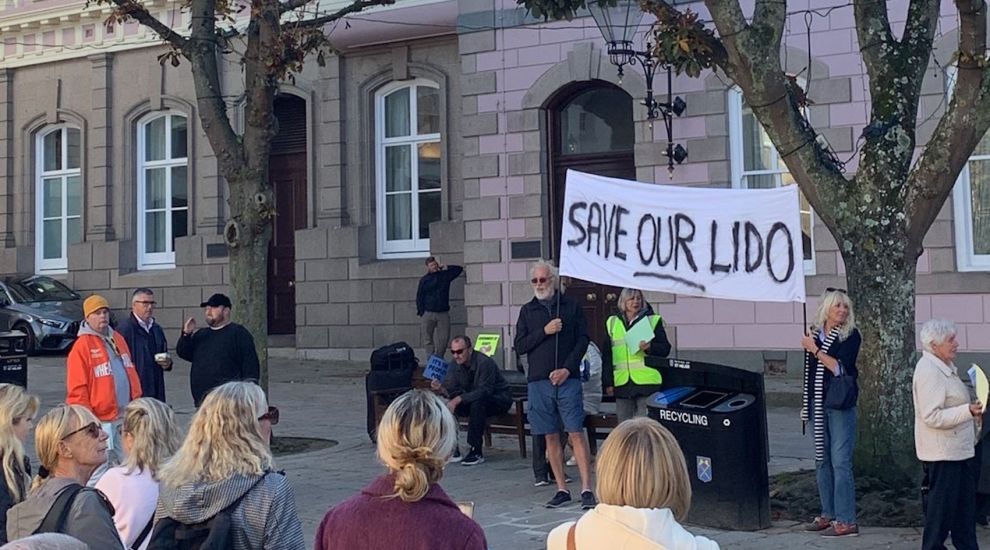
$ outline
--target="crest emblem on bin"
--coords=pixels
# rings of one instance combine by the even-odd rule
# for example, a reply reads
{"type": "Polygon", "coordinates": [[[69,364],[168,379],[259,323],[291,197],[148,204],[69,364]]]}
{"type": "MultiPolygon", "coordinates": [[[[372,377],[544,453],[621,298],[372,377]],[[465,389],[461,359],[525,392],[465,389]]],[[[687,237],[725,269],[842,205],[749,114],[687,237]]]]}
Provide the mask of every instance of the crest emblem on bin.
{"type": "Polygon", "coordinates": [[[697,463],[697,477],[702,482],[707,483],[712,481],[712,466],[710,457],[698,456],[696,457],[697,463]]]}

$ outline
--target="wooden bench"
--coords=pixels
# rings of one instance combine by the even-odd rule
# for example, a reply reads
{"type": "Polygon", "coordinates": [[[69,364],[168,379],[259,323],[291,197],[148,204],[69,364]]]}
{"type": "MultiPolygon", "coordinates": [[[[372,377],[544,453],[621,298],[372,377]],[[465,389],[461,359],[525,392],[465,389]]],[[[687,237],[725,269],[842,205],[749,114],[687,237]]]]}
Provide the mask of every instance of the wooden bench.
{"type": "MultiPolygon", "coordinates": [[[[612,429],[617,428],[618,421],[615,413],[599,412],[598,414],[590,415],[586,415],[584,424],[586,431],[591,454],[596,456],[598,444],[597,441],[606,439],[612,429]]],[[[602,402],[615,402],[614,396],[603,395],[602,402]]]]}
{"type": "MultiPolygon", "coordinates": [[[[518,441],[520,453],[523,459],[527,457],[527,450],[526,437],[530,434],[525,410],[526,394],[526,386],[509,381],[513,396],[513,404],[506,413],[489,417],[484,434],[484,442],[487,447],[492,447],[492,434],[515,435],[518,441]]],[[[430,380],[423,377],[423,368],[417,368],[414,372],[412,382],[412,388],[394,388],[375,391],[371,392],[374,405],[376,422],[380,422],[389,403],[386,400],[414,388],[419,389],[430,390],[430,380]]],[[[503,371],[503,375],[508,379],[515,381],[515,371],[503,371]]],[[[458,417],[459,425],[466,430],[467,424],[467,418],[458,417]]]]}

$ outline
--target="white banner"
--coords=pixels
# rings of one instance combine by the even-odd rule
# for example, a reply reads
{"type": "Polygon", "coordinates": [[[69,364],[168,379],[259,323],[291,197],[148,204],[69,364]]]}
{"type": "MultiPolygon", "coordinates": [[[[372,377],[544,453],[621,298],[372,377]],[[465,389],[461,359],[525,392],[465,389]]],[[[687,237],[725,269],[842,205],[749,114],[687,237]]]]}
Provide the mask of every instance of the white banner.
{"type": "Polygon", "coordinates": [[[560,268],[561,275],[616,286],[716,298],[771,302],[806,301],[798,191],[796,184],[774,189],[710,189],[651,184],[597,176],[568,170],[563,211],[560,268]]]}

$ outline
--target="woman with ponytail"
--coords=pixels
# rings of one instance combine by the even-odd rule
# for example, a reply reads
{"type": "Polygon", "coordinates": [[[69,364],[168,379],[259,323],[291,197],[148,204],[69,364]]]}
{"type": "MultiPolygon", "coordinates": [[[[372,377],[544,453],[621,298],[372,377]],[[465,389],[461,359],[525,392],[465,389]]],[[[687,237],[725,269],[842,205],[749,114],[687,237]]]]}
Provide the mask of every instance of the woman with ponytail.
{"type": "Polygon", "coordinates": [[[7,513],[7,535],[11,541],[38,533],[51,532],[66,534],[88,544],[90,548],[104,550],[124,550],[113,523],[113,510],[103,493],[85,486],[94,471],[106,462],[108,435],[101,429],[99,421],[88,408],[78,405],[60,405],[46,413],[38,423],[35,435],[35,445],[40,464],[37,475],[25,500],[14,506],[7,513]]]}
{"type": "Polygon", "coordinates": [[[317,530],[315,550],[339,550],[359,548],[400,548],[407,550],[485,550],[487,546],[483,531],[475,521],[463,514],[439,485],[443,470],[456,445],[457,423],[448,408],[432,393],[414,389],[397,398],[386,410],[377,431],[378,454],[388,471],[361,492],[328,511],[317,530]]]}
{"type": "Polygon", "coordinates": [[[125,457],[122,465],[108,470],[95,485],[106,495],[115,509],[114,522],[124,544],[129,548],[140,550],[147,548],[159,493],[158,472],[160,467],[178,448],[181,442],[181,436],[175,422],[173,410],[164,403],[154,398],[140,398],[129,403],[124,412],[121,439],[125,457]]]}
{"type": "Polygon", "coordinates": [[[6,512],[14,505],[25,500],[30,482],[30,464],[24,452],[24,445],[34,425],[34,419],[39,407],[39,398],[27,393],[19,385],[0,383],[0,462],[2,466],[4,483],[0,484],[0,543],[7,543],[6,526],[6,512]]]}

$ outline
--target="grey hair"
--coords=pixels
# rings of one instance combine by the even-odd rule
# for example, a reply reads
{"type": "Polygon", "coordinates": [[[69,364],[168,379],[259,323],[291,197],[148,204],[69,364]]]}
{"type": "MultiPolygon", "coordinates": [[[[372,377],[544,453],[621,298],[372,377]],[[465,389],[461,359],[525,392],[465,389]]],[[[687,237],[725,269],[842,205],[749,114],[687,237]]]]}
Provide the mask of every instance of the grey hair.
{"type": "Polygon", "coordinates": [[[535,273],[538,268],[543,268],[548,269],[549,277],[554,280],[558,280],[558,275],[557,268],[551,263],[542,259],[532,264],[529,273],[531,278],[535,277],[535,273]]]}
{"type": "Polygon", "coordinates": [[[623,288],[618,297],[616,304],[619,312],[623,314],[625,313],[625,306],[628,301],[638,295],[641,300],[640,310],[645,309],[646,306],[645,299],[641,290],[632,288],[623,288]]]}
{"type": "Polygon", "coordinates": [[[88,545],[71,536],[59,533],[43,533],[12,541],[0,547],[0,550],[88,550],[88,545]]]}
{"type": "Polygon", "coordinates": [[[945,319],[930,319],[923,324],[920,330],[920,337],[923,349],[934,354],[934,346],[945,342],[948,338],[957,334],[957,330],[955,325],[952,321],[945,319]]]}
{"type": "Polygon", "coordinates": [[[136,301],[137,298],[142,295],[149,295],[154,296],[154,292],[152,289],[145,287],[141,287],[134,290],[132,294],[132,302],[136,301]]]}

